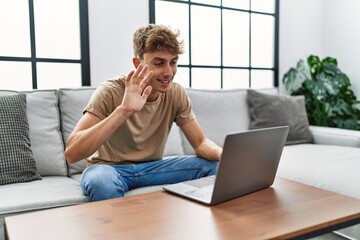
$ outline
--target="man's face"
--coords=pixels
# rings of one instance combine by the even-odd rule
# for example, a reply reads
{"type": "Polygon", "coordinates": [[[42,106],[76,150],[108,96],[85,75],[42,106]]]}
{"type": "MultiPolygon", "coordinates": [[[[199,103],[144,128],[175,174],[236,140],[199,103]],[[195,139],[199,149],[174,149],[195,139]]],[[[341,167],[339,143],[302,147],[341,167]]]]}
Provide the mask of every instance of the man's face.
{"type": "Polygon", "coordinates": [[[148,85],[152,86],[152,92],[149,98],[150,102],[152,100],[151,97],[157,97],[160,92],[164,93],[169,90],[174,77],[177,71],[177,67],[178,55],[174,55],[166,52],[158,51],[157,52],[145,53],[143,59],[140,61],[144,64],[148,65],[149,70],[153,72],[153,76],[149,82],[148,85]]]}

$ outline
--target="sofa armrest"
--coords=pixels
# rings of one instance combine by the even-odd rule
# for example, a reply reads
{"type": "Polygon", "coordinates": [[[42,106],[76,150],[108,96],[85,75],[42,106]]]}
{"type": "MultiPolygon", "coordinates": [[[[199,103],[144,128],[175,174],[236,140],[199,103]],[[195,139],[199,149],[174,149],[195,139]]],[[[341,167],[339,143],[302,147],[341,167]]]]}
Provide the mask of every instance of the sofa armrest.
{"type": "Polygon", "coordinates": [[[313,136],[315,145],[316,144],[336,145],[341,146],[356,147],[360,148],[360,131],[343,129],[337,128],[326,127],[314,126],[310,126],[310,131],[313,136]]]}

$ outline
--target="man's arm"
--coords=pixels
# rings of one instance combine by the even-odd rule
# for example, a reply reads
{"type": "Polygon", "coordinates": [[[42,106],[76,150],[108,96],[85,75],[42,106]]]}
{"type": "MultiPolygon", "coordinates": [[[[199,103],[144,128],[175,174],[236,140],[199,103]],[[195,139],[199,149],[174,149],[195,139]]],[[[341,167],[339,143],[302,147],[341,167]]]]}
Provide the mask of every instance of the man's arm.
{"type": "Polygon", "coordinates": [[[221,156],[222,152],[222,148],[217,145],[205,136],[205,135],[201,128],[196,119],[195,119],[191,121],[182,126],[181,125],[181,129],[190,143],[194,149],[196,153],[197,156],[210,160],[215,161],[220,161],[221,156]]]}
{"type": "Polygon", "coordinates": [[[65,154],[66,158],[69,163],[74,163],[91,155],[103,144],[107,141],[108,138],[134,113],[140,111],[143,107],[153,87],[146,85],[151,78],[152,72],[148,71],[148,67],[140,64],[136,70],[129,73],[125,81],[125,91],[122,103],[107,117],[102,120],[93,114],[86,112],[77,124],[68,139],[65,154]]]}
{"type": "Polygon", "coordinates": [[[66,158],[69,163],[74,163],[89,156],[95,152],[114,132],[123,122],[127,119],[126,112],[120,108],[117,108],[112,114],[103,120],[92,114],[87,111],[79,121],[71,134],[68,139],[66,148],[65,153],[66,158]]]}

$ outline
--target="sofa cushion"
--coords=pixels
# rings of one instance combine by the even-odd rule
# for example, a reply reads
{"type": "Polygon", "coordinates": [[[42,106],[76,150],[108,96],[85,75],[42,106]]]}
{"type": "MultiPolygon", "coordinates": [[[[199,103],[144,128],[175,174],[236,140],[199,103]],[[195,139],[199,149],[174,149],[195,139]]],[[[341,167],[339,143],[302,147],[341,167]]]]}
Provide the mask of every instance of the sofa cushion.
{"type": "MultiPolygon", "coordinates": [[[[207,137],[213,141],[219,146],[223,146],[224,140],[227,134],[233,132],[240,131],[248,129],[249,123],[248,109],[246,103],[246,91],[242,90],[209,90],[187,89],[187,92],[191,101],[194,113],[196,118],[207,137]]],[[[183,135],[184,150],[185,154],[194,154],[194,150],[183,135]]]]}
{"type": "MultiPolygon", "coordinates": [[[[69,136],[73,130],[75,126],[82,116],[83,115],[83,111],[94,91],[96,89],[94,88],[81,87],[83,88],[63,89],[58,89],[59,99],[60,113],[61,117],[62,135],[65,145],[69,136]]],[[[81,173],[85,169],[87,162],[86,160],[82,160],[78,162],[70,165],[68,165],[68,173],[70,176],[77,173],[81,173]]]]}
{"type": "MultiPolygon", "coordinates": [[[[35,90],[24,92],[27,96],[27,114],[29,125],[30,138],[32,146],[31,146],[37,166],[38,173],[42,176],[65,176],[67,173],[64,152],[64,145],[60,131],[60,120],[58,108],[58,99],[56,90],[35,90]]],[[[10,90],[0,90],[0,96],[17,94],[18,92],[10,90]]]]}
{"type": "Polygon", "coordinates": [[[347,129],[333,128],[329,127],[315,126],[311,125],[310,127],[310,131],[313,137],[314,141],[315,144],[319,144],[334,145],[342,146],[355,147],[360,148],[360,131],[347,129]]]}
{"type": "Polygon", "coordinates": [[[183,155],[184,153],[182,145],[180,129],[176,124],[173,124],[168,137],[165,147],[164,151],[164,155],[165,157],[168,156],[183,155]]]}
{"type": "Polygon", "coordinates": [[[36,163],[31,148],[31,144],[29,134],[29,127],[26,109],[26,94],[14,94],[16,95],[0,96],[0,167],[1,171],[0,180],[0,185],[7,184],[33,181],[42,179],[37,172],[36,163]]]}
{"type": "Polygon", "coordinates": [[[66,176],[51,176],[47,177],[43,177],[42,181],[37,181],[5,185],[0,186],[0,214],[4,214],[17,213],[63,206],[71,205],[90,201],[88,197],[84,195],[78,182],[66,176]]]}
{"type": "MultiPolygon", "coordinates": [[[[209,90],[187,89],[188,94],[190,98],[196,118],[208,138],[215,142],[215,143],[222,147],[227,134],[247,130],[249,129],[250,119],[248,111],[248,107],[246,101],[247,92],[246,89],[226,90],[209,90]]],[[[194,150],[182,134],[184,153],[187,154],[194,154],[194,150]]],[[[261,89],[260,91],[271,94],[277,94],[277,88],[272,88],[270,89],[261,89]]]]}
{"type": "Polygon", "coordinates": [[[27,108],[30,130],[30,137],[32,144],[32,148],[38,168],[38,170],[41,176],[66,176],[66,167],[64,151],[64,145],[60,131],[60,119],[58,107],[58,99],[56,90],[35,90],[33,91],[26,92],[27,96],[27,108]]]}
{"type": "Polygon", "coordinates": [[[287,145],[293,144],[313,142],[312,136],[309,129],[309,125],[305,107],[305,101],[303,96],[278,96],[261,93],[253,90],[248,90],[247,99],[250,116],[250,129],[264,128],[278,126],[287,125],[290,127],[288,136],[286,142],[287,145]]]}
{"type": "Polygon", "coordinates": [[[359,172],[360,166],[360,148],[356,148],[339,146],[314,144],[299,144],[297,145],[285,146],[281,158],[278,170],[277,175],[284,178],[324,189],[360,199],[360,176],[359,172]]]}

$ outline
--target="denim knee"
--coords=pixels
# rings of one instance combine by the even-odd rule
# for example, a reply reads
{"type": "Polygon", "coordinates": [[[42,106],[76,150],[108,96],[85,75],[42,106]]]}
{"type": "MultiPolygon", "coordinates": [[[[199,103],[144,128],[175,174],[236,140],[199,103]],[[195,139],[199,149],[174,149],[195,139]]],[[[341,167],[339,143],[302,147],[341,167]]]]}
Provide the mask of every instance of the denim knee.
{"type": "Polygon", "coordinates": [[[126,189],[123,184],[119,179],[119,175],[115,169],[112,166],[99,164],[100,165],[94,165],[85,170],[81,178],[81,186],[84,193],[86,195],[90,198],[91,201],[96,201],[124,196],[126,189]]]}
{"type": "Polygon", "coordinates": [[[214,175],[218,174],[217,173],[219,162],[215,161],[206,160],[201,158],[198,158],[204,160],[205,162],[205,166],[203,168],[204,173],[205,171],[206,176],[214,175]]]}
{"type": "Polygon", "coordinates": [[[217,173],[219,162],[215,161],[211,161],[200,157],[194,156],[185,156],[185,157],[189,162],[192,166],[195,166],[200,168],[203,174],[202,177],[213,175],[216,175],[217,173]]]}

